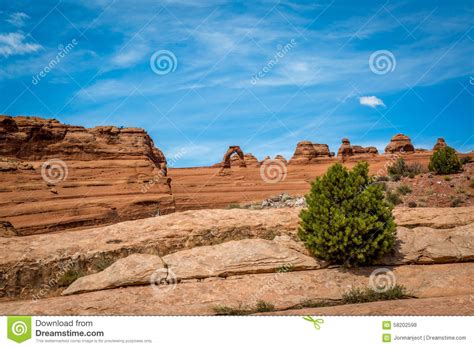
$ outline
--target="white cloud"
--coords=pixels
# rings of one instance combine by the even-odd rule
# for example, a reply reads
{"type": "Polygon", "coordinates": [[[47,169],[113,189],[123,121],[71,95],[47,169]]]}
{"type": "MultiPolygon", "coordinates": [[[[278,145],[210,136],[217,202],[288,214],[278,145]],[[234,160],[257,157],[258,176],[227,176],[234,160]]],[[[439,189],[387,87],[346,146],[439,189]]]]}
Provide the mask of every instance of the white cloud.
{"type": "Polygon", "coordinates": [[[6,57],[14,55],[21,55],[32,52],[35,52],[42,48],[42,46],[38,44],[24,42],[25,38],[24,34],[20,33],[7,33],[5,34],[0,34],[0,55],[6,57]]]}
{"type": "Polygon", "coordinates": [[[384,106],[385,108],[385,105],[383,101],[375,96],[362,96],[364,97],[360,97],[359,100],[361,105],[365,105],[370,107],[375,108],[378,106],[384,106]]]}
{"type": "Polygon", "coordinates": [[[6,21],[16,27],[21,27],[25,25],[25,21],[30,18],[26,13],[21,12],[17,12],[12,14],[11,14],[7,20],[6,21]]]}

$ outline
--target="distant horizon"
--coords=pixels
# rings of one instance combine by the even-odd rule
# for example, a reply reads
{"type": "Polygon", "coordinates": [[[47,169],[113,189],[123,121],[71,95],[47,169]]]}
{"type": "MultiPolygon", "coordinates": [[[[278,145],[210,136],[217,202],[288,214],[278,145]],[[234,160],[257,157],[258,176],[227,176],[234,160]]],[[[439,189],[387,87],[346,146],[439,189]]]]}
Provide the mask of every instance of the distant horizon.
{"type": "Polygon", "coordinates": [[[88,127],[106,125],[144,128],[168,159],[179,156],[175,168],[207,166],[220,162],[229,145],[236,144],[259,159],[280,154],[289,159],[299,141],[306,140],[327,145],[336,153],[342,138],[348,137],[353,145],[375,146],[381,154],[392,136],[399,133],[408,135],[416,148],[431,149],[439,136],[462,154],[474,150],[474,10],[470,1],[361,1],[357,3],[336,0],[314,1],[257,1],[140,0],[129,2],[50,0],[32,3],[21,0],[2,5],[0,36],[1,85],[0,114],[27,115],[57,119],[63,123],[88,127]]]}
{"type": "MultiPolygon", "coordinates": [[[[339,145],[336,150],[331,150],[332,148],[329,144],[323,143],[309,139],[302,139],[295,143],[290,155],[286,156],[279,153],[273,156],[268,155],[261,157],[256,156],[252,151],[248,151],[244,148],[241,150],[246,154],[250,153],[255,156],[260,161],[264,160],[268,156],[272,158],[278,155],[282,155],[287,160],[291,159],[298,143],[304,141],[310,141],[316,144],[327,144],[330,152],[335,152],[335,158],[344,137],[341,137],[339,145]]],[[[82,126],[83,125],[65,123],[57,118],[48,118],[36,115],[0,115],[0,116],[19,117],[34,117],[46,119],[55,119],[61,123],[73,126],[81,126],[88,129],[99,127],[114,127],[121,128],[122,126],[110,124],[104,124],[88,127],[82,126]]],[[[230,144],[223,148],[220,154],[220,159],[215,162],[201,165],[191,166],[170,166],[168,167],[177,169],[184,168],[208,167],[221,162],[229,146],[241,146],[238,144],[230,144]]],[[[417,149],[422,149],[430,151],[436,143],[438,138],[446,139],[443,135],[436,137],[436,138],[431,146],[424,147],[418,146],[413,142],[413,146],[417,149]]],[[[390,143],[391,138],[397,134],[393,134],[387,141],[387,143],[381,148],[375,146],[378,151],[378,155],[389,154],[384,151],[386,146],[390,143]]],[[[122,128],[141,128],[149,135],[158,149],[164,151],[159,147],[157,146],[155,141],[146,129],[141,127],[128,126],[122,128]]],[[[181,155],[178,150],[178,155],[174,158],[170,158],[164,153],[168,163],[171,159],[174,162],[179,163],[179,158],[181,155]]],[[[462,152],[455,148],[456,151],[463,154],[468,154],[474,151],[474,149],[462,152]]],[[[354,143],[349,137],[349,140],[352,146],[361,144],[354,143]]],[[[402,134],[407,136],[411,139],[410,134],[402,134]]],[[[369,146],[373,146],[375,145],[364,145],[364,147],[369,146]]],[[[446,141],[447,145],[450,146],[449,142],[446,141]]]]}

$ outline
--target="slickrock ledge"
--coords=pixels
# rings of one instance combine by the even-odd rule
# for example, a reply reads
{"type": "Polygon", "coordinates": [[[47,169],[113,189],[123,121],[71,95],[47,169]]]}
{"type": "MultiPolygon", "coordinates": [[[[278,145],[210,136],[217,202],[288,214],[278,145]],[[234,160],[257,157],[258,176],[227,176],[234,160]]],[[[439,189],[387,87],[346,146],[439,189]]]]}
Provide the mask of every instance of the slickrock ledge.
{"type": "Polygon", "coordinates": [[[154,283],[160,283],[166,280],[170,283],[191,279],[202,279],[216,277],[227,277],[232,275],[296,271],[317,269],[327,267],[329,263],[317,260],[291,248],[285,240],[279,242],[279,238],[273,241],[258,239],[245,239],[247,240],[232,241],[210,246],[204,246],[180,251],[164,256],[163,259],[156,255],[134,254],[119,260],[101,272],[81,277],[70,285],[62,294],[66,295],[97,290],[101,290],[129,285],[140,285],[154,283]]]}
{"type": "MultiPolygon", "coordinates": [[[[343,293],[352,287],[369,287],[369,276],[377,267],[366,267],[347,271],[338,268],[307,271],[243,275],[229,277],[225,280],[215,279],[157,286],[137,286],[35,300],[0,302],[0,315],[26,314],[31,315],[204,315],[215,314],[215,307],[224,305],[236,308],[240,306],[255,306],[257,301],[262,300],[273,304],[276,310],[286,310],[302,304],[306,301],[331,300],[340,300],[343,293]]],[[[405,285],[412,295],[421,298],[429,298],[468,295],[472,293],[474,274],[474,262],[442,265],[411,265],[392,268],[395,283],[405,285]]]]}
{"type": "MultiPolygon", "coordinates": [[[[118,259],[137,253],[151,254],[163,256],[183,250],[183,254],[193,255],[196,251],[191,248],[209,245],[214,245],[228,241],[259,238],[269,240],[279,236],[288,236],[289,242],[296,239],[299,208],[255,210],[238,209],[190,211],[152,218],[121,223],[109,226],[79,231],[21,237],[0,238],[0,250],[4,256],[0,262],[1,277],[0,297],[19,295],[21,288],[25,296],[34,292],[44,284],[44,280],[52,277],[63,269],[65,263],[70,262],[79,267],[83,274],[96,273],[103,262],[112,263],[118,259]]],[[[380,264],[386,265],[443,263],[474,260],[474,218],[474,207],[463,208],[436,208],[394,209],[399,233],[395,252],[381,260],[380,264]],[[411,212],[418,218],[410,217],[411,212]]],[[[291,242],[298,246],[292,248],[301,253],[301,243],[291,242]]]]}
{"type": "MultiPolygon", "coordinates": [[[[287,316],[291,315],[298,316],[312,315],[325,316],[350,315],[355,315],[359,316],[363,315],[372,316],[376,315],[403,316],[463,316],[470,316],[474,315],[474,303],[472,299],[472,295],[461,295],[459,296],[454,296],[430,298],[410,299],[372,302],[368,303],[343,305],[328,307],[295,309],[283,311],[272,312],[271,315],[280,315],[287,316]]],[[[255,314],[258,315],[266,315],[264,314],[255,314]]]]}

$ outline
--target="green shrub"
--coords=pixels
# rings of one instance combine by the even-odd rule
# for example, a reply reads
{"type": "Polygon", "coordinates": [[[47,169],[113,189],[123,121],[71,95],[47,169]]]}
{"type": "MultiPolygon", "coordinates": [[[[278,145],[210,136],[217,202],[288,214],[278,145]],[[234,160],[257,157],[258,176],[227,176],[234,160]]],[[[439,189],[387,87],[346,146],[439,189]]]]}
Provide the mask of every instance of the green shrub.
{"type": "Polygon", "coordinates": [[[259,300],[257,303],[255,308],[256,312],[270,312],[275,310],[275,306],[273,304],[266,302],[262,300],[259,300]]]}
{"type": "Polygon", "coordinates": [[[239,307],[234,307],[223,305],[218,305],[212,308],[217,315],[247,315],[252,313],[248,308],[244,307],[240,304],[239,307]]]}
{"type": "Polygon", "coordinates": [[[449,176],[444,176],[444,178],[443,179],[448,182],[452,180],[451,179],[449,176]]]}
{"type": "Polygon", "coordinates": [[[83,276],[85,276],[83,272],[77,269],[69,269],[61,275],[61,276],[58,280],[57,285],[60,287],[64,287],[68,286],[74,282],[74,281],[83,276]]]}
{"type": "Polygon", "coordinates": [[[228,205],[228,209],[240,209],[241,207],[239,203],[231,203],[228,205]]]}
{"type": "Polygon", "coordinates": [[[354,264],[368,264],[378,259],[393,249],[395,238],[395,225],[392,213],[392,206],[384,198],[384,193],[380,185],[371,185],[371,179],[368,175],[368,164],[360,161],[352,170],[348,170],[340,164],[336,164],[329,168],[325,175],[316,179],[312,184],[311,191],[306,197],[308,208],[301,210],[300,217],[299,236],[306,246],[316,257],[333,262],[349,265],[354,264]]]}
{"type": "Polygon", "coordinates": [[[453,197],[451,203],[451,207],[458,207],[464,202],[461,198],[457,197],[453,197]]]}
{"type": "Polygon", "coordinates": [[[408,202],[408,207],[413,208],[417,207],[417,203],[413,201],[409,201],[411,202],[408,202]]]}
{"type": "Polygon", "coordinates": [[[393,205],[397,205],[402,203],[403,202],[400,197],[398,193],[390,191],[388,193],[387,191],[386,197],[387,201],[393,205]]]}
{"type": "Polygon", "coordinates": [[[377,179],[377,181],[382,182],[389,181],[389,177],[387,176],[379,176],[377,179]]]}
{"type": "Polygon", "coordinates": [[[469,185],[471,189],[472,187],[474,190],[474,180],[472,180],[469,185]]]}
{"type": "MultiPolygon", "coordinates": [[[[408,177],[413,178],[417,175],[423,172],[423,168],[420,163],[416,162],[410,164],[406,164],[403,158],[400,157],[393,165],[387,168],[388,173],[392,178],[395,177],[408,177]]],[[[397,179],[393,181],[398,181],[397,179]]]]}
{"type": "Polygon", "coordinates": [[[456,154],[455,150],[448,146],[438,150],[431,156],[429,166],[429,170],[434,172],[437,174],[451,174],[459,172],[462,168],[461,162],[456,154]]]}
{"type": "Polygon", "coordinates": [[[399,174],[394,174],[390,176],[390,179],[395,182],[397,182],[401,180],[402,176],[399,174]]]}
{"type": "Polygon", "coordinates": [[[224,305],[220,305],[213,307],[214,312],[218,315],[248,315],[253,313],[262,312],[271,312],[275,310],[275,306],[268,302],[262,300],[258,300],[255,306],[244,306],[240,303],[238,307],[233,307],[224,305]]]}
{"type": "Polygon", "coordinates": [[[363,289],[355,288],[343,294],[342,299],[342,303],[346,304],[355,303],[361,303],[379,301],[388,300],[403,299],[411,297],[406,290],[405,286],[397,284],[386,290],[382,292],[378,292],[371,288],[367,288],[363,289]]]}
{"type": "Polygon", "coordinates": [[[401,185],[397,188],[397,192],[402,195],[405,195],[411,193],[412,191],[411,187],[407,185],[401,185]]]}

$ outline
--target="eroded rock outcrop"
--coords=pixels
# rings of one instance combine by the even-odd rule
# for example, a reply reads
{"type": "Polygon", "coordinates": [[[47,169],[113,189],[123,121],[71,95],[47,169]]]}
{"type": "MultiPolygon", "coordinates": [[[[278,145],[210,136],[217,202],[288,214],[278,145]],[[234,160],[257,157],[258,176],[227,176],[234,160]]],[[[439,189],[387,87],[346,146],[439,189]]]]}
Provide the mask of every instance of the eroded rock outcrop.
{"type": "Polygon", "coordinates": [[[284,156],[280,155],[276,155],[274,159],[278,161],[280,161],[286,164],[288,162],[284,156]]]}
{"type": "MultiPolygon", "coordinates": [[[[182,255],[194,255],[192,249],[197,247],[212,246],[212,254],[218,256],[219,244],[234,240],[245,240],[250,245],[257,239],[273,240],[279,244],[305,255],[296,235],[300,208],[284,208],[282,209],[250,210],[244,209],[216,209],[185,212],[141,220],[124,222],[114,225],[87,230],[21,237],[0,238],[0,250],[3,256],[0,262],[0,297],[17,296],[20,288],[26,294],[36,293],[39,287],[64,269],[64,264],[70,262],[78,266],[83,274],[94,273],[98,271],[95,265],[101,259],[113,261],[136,253],[166,255],[189,249],[182,255]]],[[[380,264],[385,266],[418,263],[425,264],[434,263],[474,261],[473,225],[474,221],[473,207],[460,207],[458,208],[433,208],[395,209],[395,216],[399,231],[397,247],[394,253],[386,257],[380,264]]],[[[196,268],[214,262],[217,275],[227,265],[235,272],[238,258],[249,254],[254,250],[250,247],[239,256],[236,249],[228,261],[220,261],[202,256],[205,261],[198,262],[191,268],[201,275],[207,272],[196,268]]],[[[278,263],[278,255],[273,255],[267,272],[278,263]]],[[[249,263],[245,264],[245,258],[241,259],[245,272],[252,273],[249,263]]],[[[262,269],[262,264],[254,263],[256,269],[262,269]]],[[[184,263],[194,261],[190,256],[184,263]]],[[[257,256],[249,255],[250,259],[256,260],[257,256]]]]}
{"type": "Polygon", "coordinates": [[[316,144],[309,141],[300,141],[297,145],[294,153],[289,163],[292,164],[305,164],[314,162],[321,158],[328,158],[332,157],[332,155],[327,144],[316,144]]]}
{"type": "Polygon", "coordinates": [[[258,239],[244,239],[246,240],[231,241],[215,245],[198,247],[180,251],[164,256],[163,259],[156,255],[134,254],[119,260],[103,271],[80,278],[73,283],[64,291],[63,295],[114,288],[124,286],[150,284],[159,284],[163,282],[173,283],[189,279],[202,279],[216,277],[226,277],[241,274],[268,273],[279,271],[289,271],[318,269],[329,265],[293,249],[295,248],[288,239],[281,242],[258,239]]]}
{"type": "Polygon", "coordinates": [[[165,265],[160,257],[155,255],[141,254],[132,254],[130,256],[120,259],[104,270],[100,272],[82,277],[73,282],[62,294],[64,295],[115,288],[133,285],[141,285],[155,283],[159,284],[166,280],[168,274],[165,265]]]}
{"type": "Polygon", "coordinates": [[[259,165],[259,161],[258,160],[254,155],[250,153],[244,154],[243,160],[237,153],[235,153],[230,157],[231,167],[255,167],[259,165]]]}
{"type": "Polygon", "coordinates": [[[385,149],[385,153],[396,153],[400,152],[407,153],[412,153],[416,150],[415,149],[409,137],[403,134],[396,134],[396,135],[392,137],[390,143],[387,145],[385,149]]]}
{"type": "Polygon", "coordinates": [[[337,154],[339,158],[344,158],[361,155],[377,155],[378,151],[376,147],[371,146],[367,147],[363,147],[358,145],[351,145],[349,139],[347,138],[343,138],[342,143],[339,149],[337,154]]]}
{"type": "Polygon", "coordinates": [[[221,165],[222,168],[230,168],[231,166],[231,157],[234,153],[238,156],[239,160],[239,166],[244,167],[245,167],[244,154],[240,147],[236,145],[231,145],[233,146],[229,146],[229,148],[224,155],[221,165]]]}
{"type": "MultiPolygon", "coordinates": [[[[34,315],[209,315],[216,314],[215,307],[220,306],[228,306],[234,308],[254,308],[258,300],[273,304],[276,310],[284,310],[312,302],[337,301],[341,299],[343,294],[352,288],[365,288],[370,286],[370,276],[378,267],[363,267],[356,270],[347,271],[339,268],[291,272],[269,273],[232,276],[224,280],[197,281],[157,286],[136,286],[84,293],[75,295],[46,298],[35,301],[28,300],[22,301],[0,302],[0,315],[11,315],[28,313],[34,315]]],[[[411,265],[389,268],[393,273],[388,282],[404,285],[410,293],[418,298],[432,298],[454,296],[469,296],[472,292],[472,283],[465,280],[474,278],[474,263],[457,263],[442,265],[411,265]]],[[[470,310],[462,313],[474,314],[474,310],[469,306],[470,310]]],[[[417,313],[415,309],[407,314],[417,313]]]]}
{"type": "Polygon", "coordinates": [[[436,143],[433,148],[433,151],[436,151],[446,147],[447,145],[444,138],[438,138],[436,143]]]}
{"type": "Polygon", "coordinates": [[[102,126],[89,129],[82,127],[63,124],[56,120],[36,117],[21,117],[0,116],[0,202],[0,220],[9,221],[21,235],[36,233],[44,233],[60,230],[105,224],[163,214],[174,211],[174,202],[171,193],[170,178],[166,177],[167,172],[165,155],[155,147],[150,137],[143,129],[102,126]]]}

